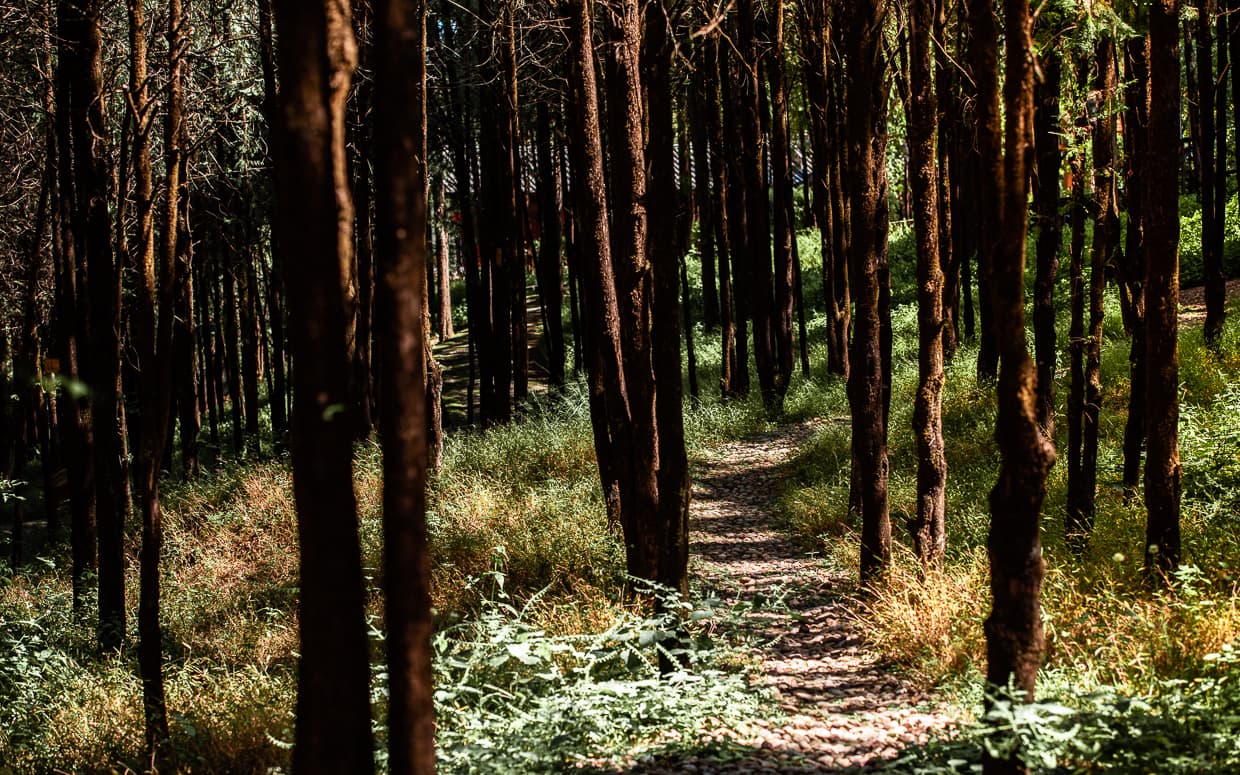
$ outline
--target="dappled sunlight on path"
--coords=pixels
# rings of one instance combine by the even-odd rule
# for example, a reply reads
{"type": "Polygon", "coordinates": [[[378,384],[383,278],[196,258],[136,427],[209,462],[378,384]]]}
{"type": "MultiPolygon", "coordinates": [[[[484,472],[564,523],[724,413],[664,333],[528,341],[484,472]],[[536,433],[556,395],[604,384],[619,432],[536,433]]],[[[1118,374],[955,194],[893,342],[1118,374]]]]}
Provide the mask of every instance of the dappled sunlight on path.
{"type": "Polygon", "coordinates": [[[715,733],[713,744],[670,758],[645,758],[631,764],[626,773],[818,773],[866,770],[899,756],[902,749],[925,741],[930,731],[948,726],[953,720],[929,698],[879,664],[865,646],[860,625],[848,610],[856,582],[847,572],[832,568],[799,547],[776,524],[774,501],[784,464],[816,429],[812,424],[787,427],[717,449],[706,459],[696,461],[691,543],[694,570],[702,584],[726,599],[755,604],[751,622],[766,643],[754,655],[760,663],[759,682],[775,690],[786,717],[715,733]]]}

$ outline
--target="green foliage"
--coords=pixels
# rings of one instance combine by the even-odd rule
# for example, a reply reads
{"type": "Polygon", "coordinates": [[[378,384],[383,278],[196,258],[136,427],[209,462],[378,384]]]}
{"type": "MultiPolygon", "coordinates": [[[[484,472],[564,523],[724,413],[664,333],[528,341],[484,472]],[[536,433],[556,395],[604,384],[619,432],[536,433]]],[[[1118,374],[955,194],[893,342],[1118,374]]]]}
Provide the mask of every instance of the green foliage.
{"type": "MultiPolygon", "coordinates": [[[[1205,280],[1202,253],[1202,225],[1200,204],[1194,195],[1180,196],[1180,283],[1186,287],[1201,284],[1205,280]]],[[[1225,276],[1235,276],[1240,273],[1240,204],[1237,199],[1237,194],[1232,194],[1228,199],[1225,210],[1223,265],[1225,276]]]]}
{"type": "Polygon", "coordinates": [[[1044,700],[1029,704],[1013,700],[1011,693],[1002,693],[979,720],[957,731],[955,736],[910,749],[882,771],[926,775],[980,772],[982,750],[1001,756],[1014,752],[1034,773],[1148,773],[1196,775],[1237,771],[1240,766],[1240,686],[1237,682],[1238,652],[1229,645],[1211,657],[1214,668],[1206,675],[1189,680],[1167,679],[1145,694],[1127,694],[1111,686],[1083,692],[1059,680],[1044,700]]]}
{"type": "MultiPolygon", "coordinates": [[[[441,627],[433,639],[439,770],[446,773],[553,772],[577,762],[623,758],[636,749],[665,749],[690,745],[704,738],[710,726],[726,725],[761,715],[767,696],[749,689],[745,674],[726,669],[735,661],[728,645],[708,633],[718,625],[727,624],[732,612],[713,599],[691,604],[667,589],[657,592],[663,614],[649,616],[624,610],[601,632],[551,635],[533,619],[543,592],[518,605],[507,592],[502,562],[497,569],[470,583],[489,588],[477,617],[441,627]],[[660,676],[659,655],[679,666],[673,671],[660,676]]],[[[386,676],[377,673],[377,696],[386,697],[386,676]]]]}

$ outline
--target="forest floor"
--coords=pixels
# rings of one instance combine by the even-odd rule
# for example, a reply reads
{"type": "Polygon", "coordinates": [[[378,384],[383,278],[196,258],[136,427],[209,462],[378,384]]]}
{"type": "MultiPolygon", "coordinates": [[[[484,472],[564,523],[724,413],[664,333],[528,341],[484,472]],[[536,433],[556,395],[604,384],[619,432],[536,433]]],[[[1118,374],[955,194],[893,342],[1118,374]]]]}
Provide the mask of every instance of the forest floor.
{"type": "Polygon", "coordinates": [[[856,581],[852,574],[803,549],[780,527],[774,502],[787,463],[820,425],[821,421],[786,426],[740,441],[724,444],[695,461],[691,529],[691,562],[696,581],[730,603],[751,603],[754,611],[750,617],[762,644],[755,653],[757,682],[774,690],[785,717],[712,733],[718,746],[661,757],[645,757],[626,763],[620,771],[653,775],[677,773],[818,773],[867,770],[897,758],[906,747],[924,744],[931,732],[953,725],[959,719],[946,707],[883,664],[867,649],[859,617],[856,581]]]}

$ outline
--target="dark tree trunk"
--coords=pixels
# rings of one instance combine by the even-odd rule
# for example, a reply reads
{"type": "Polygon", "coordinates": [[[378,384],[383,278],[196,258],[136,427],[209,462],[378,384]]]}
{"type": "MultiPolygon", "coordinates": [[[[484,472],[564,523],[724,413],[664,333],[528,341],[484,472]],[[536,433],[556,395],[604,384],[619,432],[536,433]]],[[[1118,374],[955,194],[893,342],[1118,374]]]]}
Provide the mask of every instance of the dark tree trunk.
{"type": "Polygon", "coordinates": [[[435,176],[435,190],[434,194],[435,214],[433,226],[436,246],[436,274],[438,282],[438,338],[442,341],[455,335],[452,309],[450,244],[447,215],[446,193],[442,174],[435,176]]]}
{"type": "Polygon", "coordinates": [[[944,327],[942,304],[943,276],[939,255],[938,176],[935,161],[935,138],[937,131],[937,113],[933,75],[932,42],[936,0],[913,0],[909,10],[909,149],[917,251],[919,358],[919,383],[915,401],[913,423],[917,446],[917,511],[913,532],[916,551],[924,569],[941,564],[946,546],[945,521],[945,489],[947,469],[942,428],[941,394],[944,380],[942,339],[944,327]]]}
{"type": "Polygon", "coordinates": [[[568,6],[572,165],[574,175],[573,192],[578,221],[587,332],[595,442],[606,499],[618,498],[618,511],[624,535],[627,571],[636,578],[658,580],[664,554],[659,522],[652,370],[647,331],[634,330],[635,322],[649,319],[649,276],[638,273],[637,266],[644,260],[645,214],[641,205],[645,188],[640,113],[641,98],[637,72],[641,26],[636,2],[627,2],[619,9],[613,34],[617,37],[610,85],[633,99],[616,102],[626,110],[611,115],[613,157],[618,175],[613,184],[621,202],[616,208],[617,245],[622,249],[613,267],[596,84],[589,8],[585,0],[576,0],[568,6]]]}
{"type": "Polygon", "coordinates": [[[717,72],[717,67],[708,55],[712,53],[711,44],[700,44],[693,49],[696,78],[691,80],[688,89],[688,111],[694,172],[693,199],[699,227],[698,238],[698,249],[701,267],[703,302],[703,324],[707,332],[716,330],[720,323],[720,294],[716,277],[715,204],[716,192],[712,190],[709,126],[706,113],[711,107],[708,83],[713,67],[717,72]]]}
{"type": "Polygon", "coordinates": [[[1057,333],[1055,327],[1054,290],[1058,273],[1059,253],[1062,241],[1062,219],[1060,211],[1061,131],[1059,124],[1062,57],[1052,46],[1047,46],[1041,58],[1042,78],[1035,87],[1034,143],[1037,161],[1034,206],[1037,229],[1035,290],[1033,303],[1034,349],[1038,373],[1037,416],[1045,437],[1054,443],[1055,404],[1055,376],[1057,356],[1057,333]]]}
{"type": "MultiPolygon", "coordinates": [[[[353,400],[357,409],[357,434],[359,439],[368,439],[375,427],[375,381],[373,371],[376,361],[373,346],[375,278],[373,196],[374,183],[373,146],[373,103],[371,78],[359,77],[355,82],[349,102],[349,139],[347,148],[352,151],[352,189],[355,217],[353,261],[353,321],[354,337],[351,349],[353,363],[352,380],[353,400]]],[[[372,2],[354,3],[356,10],[353,22],[358,46],[358,71],[370,71],[373,46],[373,25],[372,2]]]]}
{"type": "MultiPolygon", "coordinates": [[[[232,426],[232,447],[234,454],[240,456],[244,449],[244,407],[241,348],[239,341],[241,326],[239,315],[236,272],[241,271],[237,266],[235,260],[230,260],[228,265],[223,265],[224,300],[223,319],[220,324],[223,330],[225,365],[228,392],[230,400],[230,415],[232,426]]],[[[223,252],[226,248],[221,244],[219,258],[222,264],[225,259],[223,252]]]]}
{"type": "MultiPolygon", "coordinates": [[[[610,31],[614,44],[608,88],[609,109],[608,126],[612,180],[612,242],[615,292],[618,302],[627,421],[626,442],[615,451],[627,459],[619,477],[621,486],[620,498],[628,574],[636,578],[658,580],[663,561],[662,534],[657,471],[659,458],[652,329],[653,268],[648,259],[647,185],[644,147],[643,98],[639,74],[642,25],[638,0],[622,0],[610,31]]],[[[678,336],[674,344],[666,339],[663,343],[679,350],[678,336]]]]}
{"type": "MultiPolygon", "coordinates": [[[[84,100],[82,81],[89,83],[90,69],[84,38],[91,34],[88,19],[72,0],[58,0],[58,51],[56,81],[57,190],[58,218],[57,314],[62,376],[70,380],[81,380],[84,376],[81,349],[89,347],[85,263],[80,244],[84,227],[78,214],[74,162],[74,140],[77,122],[73,118],[75,100],[84,100]]],[[[57,405],[62,414],[59,420],[70,491],[71,511],[70,531],[73,601],[74,614],[81,617],[85,605],[86,577],[97,569],[97,538],[94,437],[90,403],[83,395],[75,395],[65,389],[57,405]]]]}
{"type": "Polygon", "coordinates": [[[544,331],[548,349],[550,383],[557,387],[564,384],[565,350],[563,328],[563,294],[561,214],[563,207],[559,170],[554,157],[551,113],[546,103],[540,103],[537,110],[536,132],[539,202],[541,222],[537,277],[543,313],[544,331]]]}
{"type": "Polygon", "coordinates": [[[425,3],[421,0],[382,0],[376,6],[376,100],[375,104],[377,305],[378,343],[382,354],[380,436],[383,452],[384,484],[384,580],[390,698],[388,703],[389,769],[395,775],[429,775],[435,771],[434,712],[432,699],[430,565],[427,541],[425,487],[428,445],[425,352],[429,352],[424,305],[426,277],[426,178],[425,3]]]}
{"type": "MultiPolygon", "coordinates": [[[[274,394],[269,397],[273,449],[278,452],[286,448],[288,430],[286,353],[284,310],[283,272],[278,260],[282,251],[277,247],[278,239],[276,221],[273,204],[267,213],[271,231],[271,275],[268,287],[268,304],[271,329],[273,382],[274,394]]],[[[272,136],[277,118],[278,89],[275,66],[275,51],[271,0],[258,0],[259,22],[260,60],[263,76],[264,88],[262,105],[268,139],[272,136]]],[[[218,451],[218,430],[213,428],[213,439],[218,451]]]]}
{"type": "Polygon", "coordinates": [[[980,327],[977,377],[980,382],[993,382],[997,375],[999,356],[991,310],[992,297],[991,280],[994,253],[998,242],[1002,211],[998,186],[1001,179],[1003,128],[1000,110],[1000,89],[997,47],[984,42],[996,36],[992,3],[980,0],[969,0],[968,11],[970,26],[968,61],[973,79],[976,84],[976,144],[979,166],[976,193],[964,195],[977,201],[977,278],[979,323],[980,327]]]}
{"type": "Polygon", "coordinates": [[[512,402],[519,406],[528,398],[529,364],[525,246],[526,224],[519,119],[516,9],[514,4],[504,2],[502,13],[501,56],[504,112],[500,131],[502,159],[501,176],[505,186],[503,193],[511,213],[510,230],[505,241],[508,252],[504,257],[507,292],[509,296],[512,402]]]}
{"type": "MultiPolygon", "coordinates": [[[[199,407],[199,375],[195,353],[197,346],[197,336],[194,326],[193,244],[189,216],[189,195],[178,198],[180,210],[178,219],[175,317],[173,335],[174,382],[178,397],[176,401],[180,434],[182,471],[185,478],[195,477],[199,473],[198,438],[201,428],[201,417],[199,407]]],[[[180,181],[187,182],[188,155],[182,154],[180,175],[180,181]]],[[[270,398],[272,405],[277,399],[273,393],[270,398]]]]}
{"type": "Polygon", "coordinates": [[[240,344],[241,354],[241,373],[244,397],[244,429],[247,457],[258,458],[260,451],[259,422],[259,405],[258,398],[260,374],[259,352],[258,293],[254,263],[258,256],[251,256],[239,267],[240,277],[239,319],[241,328],[240,344]]]}
{"type": "MultiPolygon", "coordinates": [[[[333,410],[350,404],[345,287],[353,218],[345,155],[345,102],[356,57],[347,3],[337,0],[315,3],[281,0],[276,5],[278,60],[282,80],[275,146],[278,246],[284,253],[282,265],[299,267],[288,274],[294,390],[292,453],[295,498],[299,516],[301,641],[292,772],[374,772],[368,686],[368,648],[364,620],[365,605],[352,470],[352,445],[355,427],[349,411],[333,410]]],[[[416,231],[412,238],[422,240],[424,231],[416,231]]]]}
{"type": "Polygon", "coordinates": [[[1180,505],[1181,471],[1178,443],[1178,328],[1179,278],[1178,243],[1179,231],[1178,198],[1180,129],[1179,118],[1180,90],[1177,24],[1179,0],[1156,0],[1150,10],[1150,100],[1159,109],[1150,111],[1145,173],[1145,212],[1146,278],[1145,283],[1147,384],[1146,388],[1147,454],[1144,481],[1147,512],[1145,567],[1151,578],[1159,579],[1178,565],[1180,552],[1180,505]]]}
{"type": "Polygon", "coordinates": [[[887,223],[885,167],[887,69],[883,59],[883,26],[886,9],[885,0],[866,0],[853,5],[844,55],[849,74],[846,133],[848,156],[852,161],[849,273],[857,309],[850,356],[849,396],[852,421],[852,451],[862,517],[861,556],[861,583],[875,583],[891,560],[891,533],[887,494],[888,464],[886,437],[881,273],[887,250],[887,223]]]}
{"type": "Polygon", "coordinates": [[[181,199],[186,196],[184,173],[188,141],[183,94],[189,42],[181,0],[169,0],[166,36],[170,61],[164,136],[165,158],[165,195],[162,232],[158,255],[152,249],[143,252],[135,306],[135,343],[140,365],[141,422],[134,467],[143,529],[140,553],[139,640],[139,663],[142,680],[148,756],[160,770],[174,771],[174,753],[170,744],[162,665],[162,628],[160,622],[160,559],[163,535],[159,488],[160,468],[169,436],[173,395],[175,310],[181,284],[188,280],[179,276],[178,257],[182,234],[180,223],[181,199]]]}
{"type": "MultiPolygon", "coordinates": [[[[741,162],[744,153],[739,135],[739,123],[729,119],[721,130],[724,183],[722,187],[724,215],[721,221],[726,230],[731,272],[730,284],[734,322],[733,337],[735,352],[732,368],[729,394],[733,396],[747,396],[750,388],[749,347],[750,294],[749,251],[746,235],[747,227],[746,187],[741,162]]],[[[734,106],[732,69],[737,66],[728,47],[718,47],[720,67],[720,109],[734,106]]]]}
{"type": "Polygon", "coordinates": [[[731,256],[730,238],[732,231],[728,222],[730,215],[728,183],[724,160],[725,148],[720,112],[720,96],[719,81],[720,59],[718,38],[712,35],[703,45],[700,109],[699,117],[704,125],[710,157],[710,198],[706,206],[710,207],[713,231],[712,235],[718,261],[721,349],[721,372],[720,376],[721,396],[725,399],[739,395],[737,349],[738,345],[733,301],[732,280],[735,271],[731,256]]]}
{"type": "Polygon", "coordinates": [[[771,97],[771,150],[773,230],[771,237],[774,265],[774,308],[770,317],[776,358],[774,389],[777,401],[781,403],[787,392],[795,360],[793,345],[794,294],[796,274],[794,269],[795,229],[787,89],[784,68],[784,0],[774,0],[770,10],[773,34],[765,65],[767,72],[771,97]]]}
{"type": "Polygon", "coordinates": [[[754,359],[763,400],[770,412],[776,409],[780,393],[777,384],[777,357],[772,305],[770,198],[766,181],[767,150],[764,142],[761,99],[761,74],[763,70],[756,32],[759,8],[756,0],[741,0],[737,13],[738,50],[734,96],[735,102],[727,101],[729,108],[738,107],[736,122],[740,153],[738,161],[739,178],[744,188],[745,218],[745,246],[748,282],[748,287],[752,323],[754,359]]]}
{"type": "MultiPolygon", "coordinates": [[[[987,681],[992,690],[1010,685],[1022,692],[1024,701],[1031,703],[1044,648],[1040,597],[1044,568],[1040,544],[1040,512],[1045,493],[1046,477],[1055,459],[1055,449],[1039,427],[1036,412],[1036,369],[1027,352],[1024,324],[1024,281],[1027,208],[1026,155],[1032,141],[1031,125],[1034,111],[1034,78],[1031,49],[1032,25],[1028,0],[1005,0],[1006,47],[1004,105],[1007,118],[1001,168],[989,155],[998,149],[986,148],[983,153],[985,175],[996,175],[991,187],[1000,193],[1001,220],[992,256],[995,338],[1000,354],[996,438],[1001,458],[999,478],[990,495],[991,527],[988,540],[993,606],[985,625],[987,641],[987,681]]],[[[984,76],[987,82],[997,77],[997,46],[994,26],[971,17],[979,65],[991,68],[984,76]]],[[[984,773],[1026,773],[1016,751],[1004,758],[984,756],[984,773]]],[[[989,136],[998,132],[998,113],[986,115],[982,132],[989,136]]],[[[974,6],[989,19],[989,3],[974,6]]]]}
{"type": "Polygon", "coordinates": [[[1079,548],[1092,530],[1095,508],[1100,413],[1102,398],[1101,369],[1101,352],[1103,331],[1105,274],[1119,243],[1120,225],[1116,200],[1115,162],[1116,148],[1116,68],[1114,39],[1104,38],[1097,43],[1096,58],[1097,73],[1094,89],[1102,103],[1098,117],[1094,122],[1092,146],[1095,182],[1094,227],[1091,255],[1089,306],[1089,332],[1086,340],[1085,391],[1082,418],[1082,452],[1079,488],[1074,490],[1079,499],[1068,503],[1066,534],[1079,548]]]}
{"type": "Polygon", "coordinates": [[[938,134],[937,151],[938,162],[937,201],[939,221],[938,245],[941,268],[944,274],[944,284],[941,302],[943,319],[943,359],[952,360],[958,348],[960,336],[959,319],[960,276],[958,261],[954,253],[954,238],[951,199],[952,180],[959,161],[953,154],[959,118],[953,109],[956,101],[956,64],[950,60],[947,48],[947,21],[949,3],[938,3],[935,15],[934,39],[942,43],[934,47],[938,134]]]}
{"type": "MultiPolygon", "coordinates": [[[[76,403],[78,429],[69,428],[75,513],[74,566],[84,573],[98,564],[99,642],[104,649],[118,648],[124,635],[124,564],[123,541],[126,468],[118,397],[120,374],[120,282],[112,243],[107,145],[108,132],[103,111],[102,2],[60,3],[59,111],[63,112],[59,159],[62,167],[60,195],[64,201],[65,245],[73,262],[65,269],[73,274],[73,288],[66,296],[79,306],[67,318],[77,323],[66,376],[81,378],[90,387],[89,398],[66,399],[65,404],[76,403]]],[[[80,575],[75,569],[75,591],[81,591],[80,575]]]]}
{"type": "Polygon", "coordinates": [[[1129,497],[1135,497],[1140,485],[1142,450],[1145,439],[1145,308],[1144,287],[1145,255],[1144,232],[1144,172],[1149,110],[1148,39],[1140,36],[1125,43],[1125,95],[1124,138],[1128,167],[1125,191],[1128,218],[1125,255],[1120,267],[1119,286],[1125,327],[1131,338],[1129,361],[1130,367],[1130,390],[1123,446],[1123,485],[1129,497]]]}
{"type": "Polygon", "coordinates": [[[662,540],[657,581],[687,597],[688,588],[690,480],[684,440],[682,371],[679,345],[680,341],[678,269],[681,258],[677,240],[673,94],[671,80],[673,45],[669,28],[673,23],[665,3],[659,0],[646,6],[643,66],[649,127],[647,198],[646,202],[649,228],[648,256],[652,269],[651,338],[660,345],[653,348],[652,359],[656,393],[656,428],[658,467],[658,530],[662,540]]]}
{"type": "MultiPolygon", "coordinates": [[[[1226,177],[1226,149],[1217,155],[1216,142],[1216,101],[1222,102],[1218,83],[1224,83],[1221,71],[1216,82],[1212,59],[1214,51],[1213,28],[1215,24],[1216,0],[1197,0],[1197,33],[1195,39],[1197,82],[1196,105],[1198,177],[1202,209],[1201,242],[1206,316],[1203,331],[1207,343],[1215,347],[1224,326],[1226,293],[1222,269],[1226,195],[1219,196],[1217,181],[1226,177]]],[[[1220,39],[1218,45],[1220,53],[1225,51],[1224,41],[1220,39]]]]}

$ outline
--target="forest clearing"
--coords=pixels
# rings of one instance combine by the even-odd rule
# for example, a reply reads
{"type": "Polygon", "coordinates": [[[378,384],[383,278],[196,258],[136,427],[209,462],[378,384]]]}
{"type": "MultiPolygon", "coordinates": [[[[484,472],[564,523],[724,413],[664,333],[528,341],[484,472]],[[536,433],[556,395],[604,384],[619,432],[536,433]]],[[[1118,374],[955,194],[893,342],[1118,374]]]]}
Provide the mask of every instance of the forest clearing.
{"type": "Polygon", "coordinates": [[[0,775],[35,773],[647,773],[1240,773],[1240,279],[1240,29],[1239,0],[129,0],[8,0],[0,5],[0,152],[8,171],[0,206],[0,775]]]}

